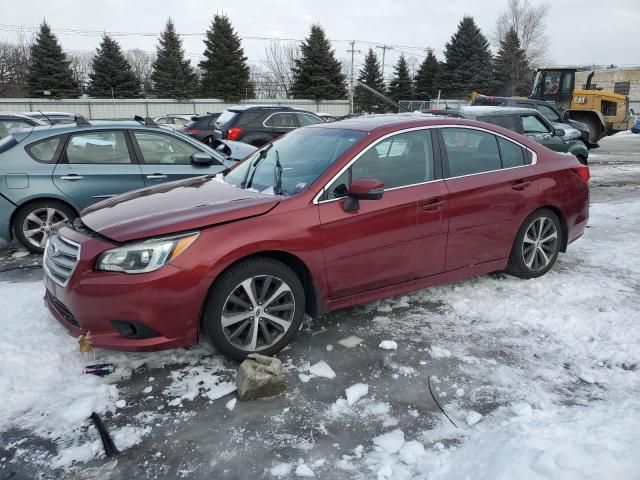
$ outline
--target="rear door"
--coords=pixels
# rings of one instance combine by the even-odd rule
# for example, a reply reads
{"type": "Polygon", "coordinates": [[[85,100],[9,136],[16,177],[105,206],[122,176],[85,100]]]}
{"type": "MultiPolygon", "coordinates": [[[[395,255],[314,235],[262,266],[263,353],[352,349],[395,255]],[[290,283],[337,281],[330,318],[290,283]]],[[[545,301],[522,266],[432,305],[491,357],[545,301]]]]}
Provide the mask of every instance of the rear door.
{"type": "Polygon", "coordinates": [[[343,172],[328,184],[325,194],[319,201],[319,213],[330,298],[338,298],[443,272],[447,225],[447,200],[446,189],[434,162],[430,130],[418,130],[390,136],[369,147],[343,172]],[[348,185],[357,178],[374,178],[385,182],[384,196],[379,200],[361,200],[359,211],[345,213],[343,206],[348,185]]]}
{"type": "Polygon", "coordinates": [[[197,166],[191,163],[191,158],[193,154],[204,151],[185,141],[167,133],[145,130],[130,130],[134,147],[140,166],[145,184],[150,185],[201,175],[214,174],[222,171],[225,167],[221,165],[197,166]]]}
{"type": "Polygon", "coordinates": [[[140,166],[135,162],[130,143],[125,130],[95,130],[69,134],[60,159],[53,172],[53,181],[57,188],[74,200],[79,207],[83,208],[103,199],[132,190],[143,187],[144,183],[140,166]]]}
{"type": "Polygon", "coordinates": [[[508,257],[516,234],[521,224],[530,212],[538,193],[537,177],[530,163],[534,157],[522,146],[505,137],[480,129],[468,127],[441,127],[439,131],[442,154],[444,158],[444,170],[449,197],[449,232],[446,251],[446,270],[448,271],[508,257]]]}

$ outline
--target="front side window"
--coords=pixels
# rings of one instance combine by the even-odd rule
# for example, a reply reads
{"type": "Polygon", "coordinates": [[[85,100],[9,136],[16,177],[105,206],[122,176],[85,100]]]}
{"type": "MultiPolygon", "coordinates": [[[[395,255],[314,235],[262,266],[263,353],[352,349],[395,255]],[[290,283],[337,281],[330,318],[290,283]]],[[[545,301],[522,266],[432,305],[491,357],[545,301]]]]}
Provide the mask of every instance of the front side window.
{"type": "Polygon", "coordinates": [[[142,162],[146,164],[177,164],[181,165],[190,164],[192,155],[200,151],[196,148],[180,140],[165,134],[143,131],[135,131],[134,135],[142,155],[142,162]]]}
{"type": "Polygon", "coordinates": [[[501,164],[497,141],[494,135],[484,131],[461,128],[443,128],[441,131],[445,146],[449,168],[449,176],[454,177],[468,175],[490,171],[498,170],[501,168],[501,164]]]}
{"type": "Polygon", "coordinates": [[[560,88],[561,72],[546,72],[544,76],[543,94],[548,95],[558,94],[560,92],[560,88]]]}
{"type": "Polygon", "coordinates": [[[562,122],[562,120],[558,114],[554,110],[548,106],[540,104],[536,104],[535,107],[545,118],[551,122],[562,122]]]}
{"type": "Polygon", "coordinates": [[[522,115],[521,117],[522,121],[524,134],[532,134],[549,133],[548,127],[538,118],[534,115],[522,115]]]}
{"type": "Polygon", "coordinates": [[[54,137],[29,145],[26,149],[30,156],[40,163],[52,163],[55,159],[55,154],[61,141],[60,137],[54,137]]]}
{"type": "Polygon", "coordinates": [[[65,151],[67,162],[71,164],[127,164],[131,163],[131,159],[123,131],[98,131],[96,132],[89,132],[72,135],[68,143],[65,151]]]}
{"type": "Polygon", "coordinates": [[[279,128],[295,128],[298,126],[295,117],[294,113],[276,113],[271,116],[265,121],[265,126],[279,128]]]}
{"type": "Polygon", "coordinates": [[[264,148],[253,154],[228,173],[224,178],[225,182],[240,188],[256,190],[265,193],[293,195],[306,189],[331,165],[347,150],[365,136],[366,132],[345,129],[329,128],[315,128],[313,129],[297,129],[278,139],[264,148]]]}
{"type": "Polygon", "coordinates": [[[301,126],[313,125],[314,124],[324,123],[324,121],[318,117],[305,113],[299,113],[298,116],[301,126]]]}
{"type": "Polygon", "coordinates": [[[327,198],[338,198],[346,195],[349,186],[352,181],[359,178],[372,178],[382,181],[386,189],[418,184],[435,179],[433,164],[433,154],[430,130],[419,130],[411,132],[401,133],[381,141],[364,152],[349,169],[344,172],[327,188],[327,198]]]}

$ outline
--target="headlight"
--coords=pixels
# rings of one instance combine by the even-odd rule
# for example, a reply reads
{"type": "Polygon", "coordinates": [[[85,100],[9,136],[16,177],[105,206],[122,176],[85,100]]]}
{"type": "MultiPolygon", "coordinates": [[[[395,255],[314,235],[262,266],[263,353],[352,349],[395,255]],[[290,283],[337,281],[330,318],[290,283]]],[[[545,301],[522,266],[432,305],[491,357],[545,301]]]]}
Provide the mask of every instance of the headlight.
{"type": "Polygon", "coordinates": [[[150,272],[158,269],[175,258],[193,243],[198,236],[199,232],[192,232],[182,235],[151,239],[126,245],[106,251],[100,255],[96,263],[96,270],[122,272],[133,274],[150,272]]]}

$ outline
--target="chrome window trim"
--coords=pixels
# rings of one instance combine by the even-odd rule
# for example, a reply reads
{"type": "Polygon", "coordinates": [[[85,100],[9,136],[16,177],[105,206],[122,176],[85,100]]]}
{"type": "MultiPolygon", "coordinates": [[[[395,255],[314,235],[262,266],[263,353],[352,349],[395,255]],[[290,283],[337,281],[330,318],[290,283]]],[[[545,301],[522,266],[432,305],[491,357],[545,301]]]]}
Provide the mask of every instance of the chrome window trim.
{"type": "Polygon", "coordinates": [[[392,136],[404,133],[422,130],[427,130],[437,128],[464,128],[477,130],[498,136],[519,146],[532,154],[532,163],[520,166],[504,168],[460,176],[450,177],[432,180],[409,185],[389,188],[385,188],[384,191],[390,191],[405,188],[441,181],[489,173],[517,168],[529,167],[537,164],[537,156],[536,152],[522,144],[502,134],[478,127],[466,125],[430,125],[410,128],[396,131],[380,137],[377,141],[371,144],[352,159],[335,175],[328,181],[314,197],[312,203],[317,205],[343,199],[344,197],[337,198],[320,201],[320,197],[325,193],[326,188],[330,185],[366,152],[388,138],[392,136]]]}
{"type": "Polygon", "coordinates": [[[285,128],[294,129],[299,128],[295,126],[291,127],[280,127],[268,125],[266,125],[266,122],[272,117],[279,114],[293,114],[295,119],[295,112],[285,111],[279,111],[273,113],[266,118],[263,122],[263,127],[268,128],[285,128]]]}
{"type": "Polygon", "coordinates": [[[54,282],[62,287],[66,287],[77,267],[80,261],[81,249],[81,245],[78,243],[60,235],[57,231],[51,234],[54,235],[58,235],[62,240],[64,242],[68,243],[77,247],[77,255],[76,260],[74,266],[71,270],[65,282],[61,282],[57,279],[55,275],[51,273],[47,265],[47,255],[49,248],[50,236],[47,240],[45,247],[43,256],[42,265],[43,269],[49,278],[54,282]]]}

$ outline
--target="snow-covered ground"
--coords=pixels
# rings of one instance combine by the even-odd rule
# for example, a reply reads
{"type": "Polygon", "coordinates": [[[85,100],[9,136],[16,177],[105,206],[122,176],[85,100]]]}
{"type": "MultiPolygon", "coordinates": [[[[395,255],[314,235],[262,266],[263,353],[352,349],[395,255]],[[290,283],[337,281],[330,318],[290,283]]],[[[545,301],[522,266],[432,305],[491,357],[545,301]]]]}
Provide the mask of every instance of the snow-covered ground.
{"type": "MultiPolygon", "coordinates": [[[[171,472],[169,462],[179,463],[175,476],[212,473],[220,462],[226,468],[252,461],[249,457],[233,460],[233,451],[247,444],[271,454],[254,469],[267,477],[369,478],[390,479],[640,479],[640,255],[640,190],[632,180],[630,188],[604,187],[592,205],[590,226],[583,238],[572,244],[553,270],[542,278],[525,281],[502,275],[483,276],[332,314],[326,321],[327,333],[301,339],[282,354],[290,390],[276,405],[280,412],[252,426],[257,413],[273,407],[274,403],[232,404],[234,365],[211,353],[206,345],[190,350],[142,354],[96,351],[96,355],[79,353],[76,341],[48,316],[42,302],[43,288],[39,282],[0,281],[0,476],[13,471],[56,476],[59,472],[101,468],[99,478],[123,478],[140,455],[138,476],[158,476],[151,466],[156,461],[160,472],[171,472]],[[216,411],[217,427],[229,435],[225,442],[213,443],[202,457],[190,442],[180,444],[184,452],[158,440],[170,423],[174,436],[190,438],[180,425],[201,423],[211,409],[216,411]],[[105,463],[99,438],[87,419],[92,411],[103,415],[123,456],[119,463],[105,463]],[[114,362],[117,372],[104,378],[81,374],[85,364],[114,362]],[[415,398],[428,396],[427,382],[451,421],[429,400],[422,409],[415,398]],[[380,361],[381,367],[365,371],[354,359],[368,365],[380,361]],[[360,337],[322,344],[349,335],[360,337]],[[190,456],[192,464],[180,463],[190,456]]],[[[640,142],[623,135],[605,140],[634,155],[640,142]]],[[[593,183],[616,174],[596,163],[607,156],[594,151],[593,183]]],[[[630,176],[617,173],[617,181],[624,183],[630,176]]],[[[199,441],[215,438],[210,435],[198,434],[199,441]]]]}

